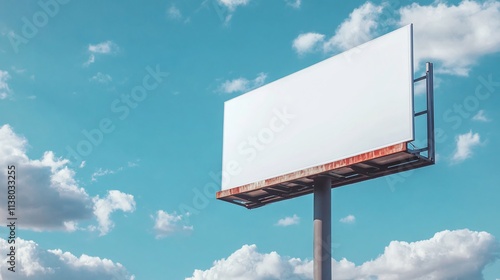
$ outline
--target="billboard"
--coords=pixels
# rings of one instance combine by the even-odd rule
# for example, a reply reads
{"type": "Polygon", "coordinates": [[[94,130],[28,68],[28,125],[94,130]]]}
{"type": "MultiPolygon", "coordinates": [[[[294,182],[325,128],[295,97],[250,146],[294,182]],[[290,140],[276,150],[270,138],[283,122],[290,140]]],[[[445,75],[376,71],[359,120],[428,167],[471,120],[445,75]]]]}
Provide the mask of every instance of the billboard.
{"type": "Polygon", "coordinates": [[[272,182],[274,178],[289,174],[298,174],[302,171],[345,159],[351,158],[382,149],[392,149],[414,139],[413,109],[413,82],[412,25],[408,25],[364,44],[225,102],[224,109],[222,191],[244,186],[264,186],[262,182],[272,182]]]}

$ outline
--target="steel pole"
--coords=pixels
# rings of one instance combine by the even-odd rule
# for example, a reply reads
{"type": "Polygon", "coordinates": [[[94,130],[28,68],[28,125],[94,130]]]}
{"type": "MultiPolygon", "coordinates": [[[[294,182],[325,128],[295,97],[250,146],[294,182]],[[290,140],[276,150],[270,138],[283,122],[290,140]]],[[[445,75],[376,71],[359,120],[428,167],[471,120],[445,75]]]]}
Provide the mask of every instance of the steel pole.
{"type": "Polygon", "coordinates": [[[426,80],[427,102],[427,125],[428,133],[427,131],[428,143],[428,157],[433,163],[435,160],[435,144],[434,140],[435,136],[434,123],[434,96],[433,73],[433,63],[427,62],[426,65],[426,80]]]}
{"type": "Polygon", "coordinates": [[[331,280],[332,275],[331,268],[331,179],[327,177],[319,177],[314,180],[314,220],[313,224],[314,228],[314,236],[313,245],[314,250],[313,254],[314,258],[314,280],[331,280]]]}

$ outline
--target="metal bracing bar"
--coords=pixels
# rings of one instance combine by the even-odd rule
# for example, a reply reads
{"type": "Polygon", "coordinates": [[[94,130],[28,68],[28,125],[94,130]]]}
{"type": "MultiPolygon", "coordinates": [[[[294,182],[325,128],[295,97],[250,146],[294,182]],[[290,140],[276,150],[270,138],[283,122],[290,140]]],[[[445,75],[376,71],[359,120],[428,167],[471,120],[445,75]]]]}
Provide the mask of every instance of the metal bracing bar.
{"type": "Polygon", "coordinates": [[[291,181],[295,184],[300,187],[305,188],[312,188],[312,186],[310,184],[306,183],[296,180],[297,181],[291,181]]]}
{"type": "Polygon", "coordinates": [[[420,77],[416,79],[414,79],[414,82],[417,82],[423,80],[427,78],[426,74],[425,76],[420,77]]]}
{"type": "Polygon", "coordinates": [[[362,163],[365,165],[368,165],[369,166],[377,169],[380,170],[386,169],[387,168],[383,165],[378,164],[373,162],[367,161],[362,163]]]}
{"type": "Polygon", "coordinates": [[[435,133],[434,128],[434,97],[433,74],[433,63],[427,61],[426,66],[426,80],[427,102],[427,127],[428,157],[434,164],[435,160],[435,144],[434,137],[435,133]]]}
{"type": "Polygon", "coordinates": [[[331,178],[334,182],[341,181],[345,179],[345,177],[335,176],[329,173],[325,173],[321,175],[324,176],[331,178]]]}
{"type": "MultiPolygon", "coordinates": [[[[276,185],[272,186],[272,189],[275,190],[280,191],[284,193],[289,193],[291,188],[292,188],[292,186],[281,184],[276,185]]],[[[290,184],[289,182],[286,184],[290,184]]]]}
{"type": "Polygon", "coordinates": [[[244,200],[254,203],[260,203],[260,200],[245,194],[241,193],[237,194],[232,195],[234,196],[243,200],[244,200]]]}
{"type": "Polygon", "coordinates": [[[370,172],[364,168],[354,165],[348,167],[357,173],[361,175],[368,176],[372,175],[371,174],[371,172],[370,172]]]}
{"type": "Polygon", "coordinates": [[[428,111],[426,110],[422,111],[421,111],[414,114],[415,118],[417,116],[423,115],[428,113],[428,111]]]}
{"type": "Polygon", "coordinates": [[[237,205],[246,207],[246,204],[248,203],[246,203],[237,202],[242,200],[235,201],[237,200],[231,199],[223,199],[223,200],[234,204],[237,205]]]}
{"type": "Polygon", "coordinates": [[[280,192],[284,194],[286,194],[290,193],[291,188],[293,188],[293,186],[287,186],[283,184],[277,184],[264,189],[271,189],[271,190],[280,192]]]}
{"type": "Polygon", "coordinates": [[[333,171],[330,171],[325,174],[325,175],[329,176],[334,179],[345,179],[345,176],[341,174],[339,174],[333,171]]]}
{"type": "Polygon", "coordinates": [[[408,151],[412,153],[414,153],[412,154],[419,153],[423,152],[428,151],[428,148],[420,148],[418,149],[413,149],[408,151]]]}
{"type": "Polygon", "coordinates": [[[287,193],[283,192],[273,189],[268,188],[264,188],[263,191],[267,192],[268,194],[273,195],[279,196],[284,198],[288,197],[287,193]]]}

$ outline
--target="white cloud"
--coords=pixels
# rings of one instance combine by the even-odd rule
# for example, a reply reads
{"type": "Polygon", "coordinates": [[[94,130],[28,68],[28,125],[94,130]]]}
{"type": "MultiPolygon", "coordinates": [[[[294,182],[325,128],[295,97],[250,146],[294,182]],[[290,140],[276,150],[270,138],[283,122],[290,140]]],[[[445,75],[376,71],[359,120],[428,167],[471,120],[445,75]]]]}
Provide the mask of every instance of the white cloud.
{"type": "Polygon", "coordinates": [[[317,33],[310,32],[308,33],[301,34],[295,39],[294,40],[292,46],[298,54],[303,54],[317,50],[319,46],[323,43],[325,36],[325,35],[317,33]]]}
{"type": "MultiPolygon", "coordinates": [[[[18,204],[24,206],[17,209],[17,215],[23,217],[19,222],[20,227],[36,230],[43,230],[66,229],[64,223],[92,218],[92,201],[84,189],[78,187],[74,178],[74,172],[66,166],[67,160],[55,157],[54,153],[50,151],[46,152],[40,160],[30,160],[26,154],[27,140],[15,134],[9,125],[2,125],[0,129],[0,165],[15,165],[17,170],[22,170],[23,175],[17,178],[17,185],[24,187],[17,194],[16,199],[18,204]]],[[[0,205],[0,215],[6,216],[6,210],[5,205],[0,205]]],[[[6,181],[6,174],[0,173],[0,180],[6,181]]]]}
{"type": "Polygon", "coordinates": [[[138,160],[134,161],[129,161],[125,166],[121,166],[113,170],[100,168],[91,175],[91,180],[92,182],[96,182],[98,179],[98,177],[100,177],[104,176],[118,173],[122,171],[127,168],[133,168],[139,166],[138,161],[138,160]]]}
{"type": "Polygon", "coordinates": [[[383,10],[384,6],[382,5],[375,5],[370,2],[366,2],[366,3],[352,11],[347,19],[344,20],[337,28],[333,36],[326,40],[324,34],[310,32],[301,34],[293,41],[292,47],[300,54],[321,50],[326,53],[342,51],[352,48],[370,40],[375,36],[375,33],[380,24],[378,19],[383,10]]]}
{"type": "MultiPolygon", "coordinates": [[[[16,178],[16,184],[23,187],[16,194],[16,203],[23,206],[16,209],[16,215],[23,218],[18,220],[18,227],[38,231],[56,230],[71,231],[78,229],[77,224],[82,221],[91,221],[95,216],[100,224],[102,219],[102,210],[95,209],[101,207],[95,203],[96,198],[92,199],[84,188],[79,187],[75,177],[75,171],[69,168],[67,159],[59,158],[51,151],[45,152],[41,159],[35,160],[30,159],[26,153],[28,142],[25,138],[16,134],[9,125],[2,125],[0,129],[0,166],[15,165],[16,170],[21,170],[23,175],[16,178]]],[[[0,216],[7,216],[6,204],[0,204],[0,216]]],[[[0,181],[7,181],[6,173],[0,173],[0,181]]]]}
{"type": "Polygon", "coordinates": [[[299,0],[285,0],[286,4],[296,9],[299,9],[301,6],[301,2],[303,1],[299,0]]]}
{"type": "Polygon", "coordinates": [[[111,190],[106,197],[101,199],[97,196],[93,198],[94,204],[94,213],[97,218],[99,225],[100,236],[107,234],[111,229],[114,225],[110,218],[111,213],[115,212],[116,210],[120,210],[124,212],[134,212],[136,203],[135,203],[133,195],[123,193],[117,190],[111,190]]]}
{"type": "Polygon", "coordinates": [[[492,235],[486,232],[478,232],[465,229],[454,231],[444,231],[436,233],[432,239],[409,243],[400,241],[393,241],[384,249],[384,254],[372,261],[365,263],[360,267],[363,274],[368,275],[374,274],[385,277],[385,279],[392,279],[395,277],[402,279],[482,279],[482,271],[485,266],[498,258],[498,245],[492,235]]]}
{"type": "Polygon", "coordinates": [[[221,85],[220,89],[225,93],[229,93],[246,91],[249,86],[248,87],[249,82],[250,81],[245,78],[239,78],[235,79],[226,81],[221,85]]]}
{"type": "Polygon", "coordinates": [[[479,57],[500,51],[500,9],[500,2],[496,1],[463,1],[457,5],[449,5],[444,2],[438,1],[428,6],[421,6],[417,3],[401,8],[400,13],[401,18],[399,24],[404,25],[414,22],[414,32],[415,36],[414,43],[416,62],[426,60],[436,60],[443,63],[436,71],[457,75],[466,76],[479,57]]]}
{"type": "Polygon", "coordinates": [[[182,14],[180,10],[173,4],[167,10],[167,17],[170,19],[174,20],[178,20],[182,19],[182,14]]]}
{"type": "Polygon", "coordinates": [[[88,49],[91,53],[104,54],[108,54],[116,52],[118,48],[116,44],[109,40],[95,45],[89,45],[88,49]]]}
{"type": "MultiPolygon", "coordinates": [[[[338,279],[358,279],[362,280],[375,279],[387,280],[396,279],[419,280],[430,279],[459,280],[482,279],[482,271],[484,267],[498,258],[499,248],[497,243],[492,235],[486,232],[478,232],[466,229],[462,230],[437,232],[431,239],[414,242],[393,241],[385,248],[384,253],[374,260],[366,262],[358,266],[345,259],[338,261],[332,260],[332,269],[338,279]]],[[[313,261],[284,257],[275,252],[260,254],[255,245],[245,245],[227,258],[215,261],[212,267],[206,270],[195,270],[192,276],[185,280],[207,280],[224,279],[257,280],[285,279],[289,280],[312,279],[313,271],[313,261]]]]}
{"type": "Polygon", "coordinates": [[[323,42],[323,51],[327,53],[341,51],[352,48],[373,38],[380,34],[382,30],[393,29],[412,23],[414,24],[414,47],[415,65],[417,69],[425,61],[438,62],[435,72],[456,75],[467,76],[471,68],[481,56],[500,52],[500,23],[500,1],[463,1],[456,5],[436,0],[432,5],[422,5],[415,3],[402,7],[394,13],[394,17],[390,17],[393,8],[386,4],[376,5],[368,2],[357,8],[338,26],[334,35],[329,39],[323,42]],[[384,19],[383,15],[388,15],[384,19]]]}
{"type": "Polygon", "coordinates": [[[110,82],[112,81],[112,77],[108,74],[104,74],[100,72],[99,72],[92,77],[89,80],[93,82],[101,83],[105,84],[110,82]]]}
{"type": "Polygon", "coordinates": [[[91,181],[96,182],[98,177],[104,176],[117,173],[115,172],[117,171],[112,170],[99,168],[98,170],[94,172],[91,176],[91,181]]]}
{"type": "Polygon", "coordinates": [[[278,220],[278,222],[274,225],[286,227],[287,226],[299,224],[300,220],[300,216],[299,218],[295,213],[292,217],[286,217],[278,220]]]}
{"type": "Polygon", "coordinates": [[[367,2],[354,10],[349,16],[337,29],[334,36],[329,39],[324,45],[324,51],[329,52],[340,50],[346,50],[359,45],[372,39],[379,24],[377,20],[383,9],[383,6],[375,5],[369,2],[367,2]]]}
{"type": "Polygon", "coordinates": [[[239,6],[243,6],[247,5],[250,1],[251,0],[217,0],[219,4],[220,4],[224,6],[231,11],[233,11],[239,6]]]}
{"type": "Polygon", "coordinates": [[[215,6],[216,11],[219,16],[224,22],[225,24],[229,24],[237,7],[241,6],[245,6],[251,1],[249,0],[213,0],[213,4],[219,6],[215,6]]]}
{"type": "Polygon", "coordinates": [[[348,215],[348,216],[341,218],[339,221],[343,223],[347,223],[350,224],[355,223],[356,219],[357,218],[353,215],[348,215]]]}
{"type": "Polygon", "coordinates": [[[109,40],[95,45],[90,44],[88,47],[88,50],[90,53],[88,60],[84,63],[84,66],[88,66],[93,63],[95,62],[96,56],[98,54],[105,54],[103,55],[113,54],[117,52],[118,50],[118,46],[113,42],[109,40]]]}
{"type": "MultiPolygon", "coordinates": [[[[16,238],[16,248],[17,252],[16,259],[16,272],[8,271],[7,257],[4,256],[0,265],[0,279],[22,280],[29,279],[38,279],[43,280],[90,279],[103,280],[107,279],[126,280],[133,280],[134,276],[129,273],[123,265],[108,259],[90,256],[82,254],[79,258],[69,252],[64,252],[60,249],[50,250],[41,249],[36,242],[16,238]]],[[[8,248],[9,245],[5,239],[0,238],[0,248],[8,248]]]]}
{"type": "MultiPolygon", "coordinates": [[[[303,261],[299,259],[290,259],[282,257],[277,253],[273,252],[266,254],[262,254],[257,251],[256,245],[244,245],[241,249],[237,250],[226,259],[215,261],[213,267],[207,270],[195,270],[192,277],[186,278],[186,280],[204,280],[227,279],[250,280],[266,280],[277,279],[298,280],[302,276],[309,276],[307,270],[301,267],[307,265],[308,261],[303,261]],[[298,271],[295,271],[296,266],[298,271]]],[[[310,277],[305,279],[311,279],[310,277]]]]}
{"type": "Polygon", "coordinates": [[[251,80],[246,79],[241,77],[236,79],[224,81],[219,88],[220,91],[224,93],[244,92],[261,86],[264,84],[267,77],[267,74],[263,73],[259,73],[255,79],[251,80]]]}
{"type": "Polygon", "coordinates": [[[11,90],[7,82],[11,77],[7,71],[0,70],[0,100],[5,99],[11,94],[11,90]]]}
{"type": "Polygon", "coordinates": [[[461,162],[468,158],[472,157],[472,149],[476,146],[480,144],[480,135],[477,133],[472,133],[472,130],[467,133],[456,136],[456,148],[455,152],[452,157],[452,161],[455,163],[461,162]]]}
{"type": "Polygon", "coordinates": [[[183,215],[179,215],[175,212],[170,214],[162,210],[158,210],[155,216],[152,217],[155,223],[154,225],[154,229],[157,239],[164,238],[173,234],[177,232],[189,232],[193,230],[193,226],[186,225],[185,219],[189,216],[189,214],[183,215]]]}
{"type": "Polygon", "coordinates": [[[88,59],[83,65],[85,66],[89,66],[91,64],[95,62],[95,56],[94,54],[90,54],[90,55],[88,59]]]}
{"type": "Polygon", "coordinates": [[[487,122],[492,121],[485,115],[484,110],[480,110],[476,115],[474,115],[472,119],[476,121],[485,122],[487,122]]]}
{"type": "Polygon", "coordinates": [[[64,223],[64,227],[67,232],[73,232],[79,229],[78,227],[78,223],[74,221],[67,221],[65,222],[64,223]]]}
{"type": "Polygon", "coordinates": [[[254,88],[262,86],[267,78],[267,74],[262,72],[257,75],[257,77],[252,81],[251,85],[253,89],[254,88]]]}
{"type": "Polygon", "coordinates": [[[82,161],[79,166],[79,168],[84,168],[86,164],[86,161],[82,161]]]}

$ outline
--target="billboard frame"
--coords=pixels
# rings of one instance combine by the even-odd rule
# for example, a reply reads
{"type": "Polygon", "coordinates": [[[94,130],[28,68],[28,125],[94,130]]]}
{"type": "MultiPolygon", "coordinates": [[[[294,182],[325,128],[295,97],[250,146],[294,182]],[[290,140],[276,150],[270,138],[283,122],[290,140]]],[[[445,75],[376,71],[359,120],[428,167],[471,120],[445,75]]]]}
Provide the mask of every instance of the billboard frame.
{"type": "Polygon", "coordinates": [[[248,189],[270,185],[266,180],[384,148],[388,146],[414,140],[413,105],[413,84],[414,76],[412,23],[356,47],[313,64],[267,84],[225,101],[224,108],[222,158],[223,176],[221,183],[221,191],[244,186],[248,189]]]}
{"type": "Polygon", "coordinates": [[[426,116],[427,147],[415,148],[412,141],[400,143],[362,154],[299,171],[268,179],[255,183],[216,192],[216,198],[225,201],[250,209],[261,207],[267,204],[309,194],[314,192],[315,179],[319,177],[327,177],[331,179],[331,188],[334,188],[397,173],[435,164],[434,114],[433,64],[427,61],[425,75],[413,80],[413,84],[426,80],[426,108],[418,112],[413,112],[413,124],[417,117],[426,116]]]}

